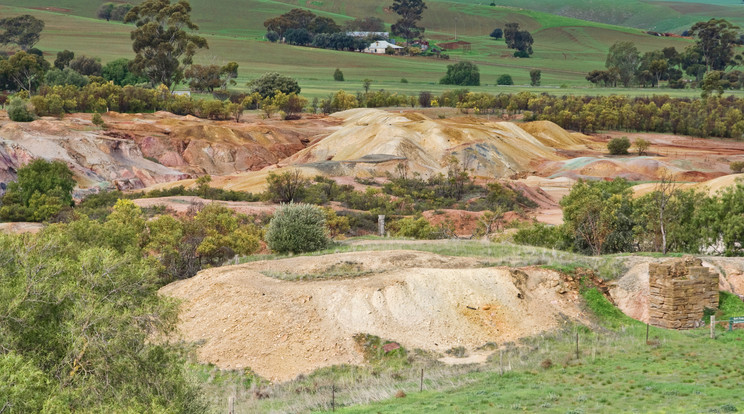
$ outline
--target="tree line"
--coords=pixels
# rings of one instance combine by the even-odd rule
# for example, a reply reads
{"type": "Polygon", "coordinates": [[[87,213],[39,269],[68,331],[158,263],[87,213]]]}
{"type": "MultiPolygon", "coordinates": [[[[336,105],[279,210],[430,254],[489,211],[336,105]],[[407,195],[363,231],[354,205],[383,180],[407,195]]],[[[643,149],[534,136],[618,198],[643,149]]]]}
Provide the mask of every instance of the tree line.
{"type": "Polygon", "coordinates": [[[564,216],[564,224],[559,226],[548,226],[539,224],[519,230],[513,239],[519,243],[580,252],[593,255],[643,251],[667,253],[672,252],[714,254],[730,256],[744,256],[744,188],[744,184],[739,183],[712,196],[693,190],[680,190],[670,177],[662,177],[652,193],[637,198],[633,197],[631,184],[623,179],[608,181],[580,181],[572,187],[571,191],[560,203],[564,216]]]}
{"type": "Polygon", "coordinates": [[[712,19],[708,21],[695,23],[687,33],[695,38],[695,42],[680,53],[673,46],[641,54],[634,43],[626,41],[613,44],[609,50],[605,64],[606,70],[593,70],[585,77],[590,83],[607,87],[615,87],[619,84],[625,87],[636,85],[643,87],[659,87],[662,81],[667,81],[669,87],[681,89],[689,85],[702,88],[705,93],[727,89],[740,89],[744,81],[744,73],[733,69],[744,62],[742,55],[737,53],[736,47],[742,44],[738,27],[723,19],[712,19]],[[685,74],[693,79],[687,82],[682,78],[685,74]]]}

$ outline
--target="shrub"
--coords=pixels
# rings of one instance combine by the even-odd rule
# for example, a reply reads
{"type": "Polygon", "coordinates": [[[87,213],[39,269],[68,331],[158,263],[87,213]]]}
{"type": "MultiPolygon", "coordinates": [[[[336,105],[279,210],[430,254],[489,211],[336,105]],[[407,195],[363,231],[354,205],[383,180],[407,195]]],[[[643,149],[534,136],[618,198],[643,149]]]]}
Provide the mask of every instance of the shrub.
{"type": "Polygon", "coordinates": [[[100,113],[95,113],[92,118],[92,123],[97,126],[99,127],[103,127],[105,124],[102,118],[100,113]]]}
{"type": "Polygon", "coordinates": [[[646,153],[650,146],[650,142],[642,138],[639,138],[634,141],[634,145],[636,149],[639,156],[640,156],[646,153]]]}
{"type": "Polygon", "coordinates": [[[410,237],[418,239],[435,239],[438,233],[437,229],[433,226],[423,217],[417,219],[409,217],[401,219],[394,226],[398,228],[395,232],[395,236],[406,237],[410,237]]]}
{"type": "Polygon", "coordinates": [[[268,199],[274,202],[283,203],[288,203],[302,200],[305,194],[309,181],[303,177],[299,170],[292,170],[277,174],[270,171],[267,180],[268,187],[265,194],[268,199]]]}
{"type": "Polygon", "coordinates": [[[26,102],[18,98],[13,98],[8,107],[8,115],[11,120],[17,122],[29,122],[34,120],[34,115],[28,110],[26,102]]]}
{"type": "Polygon", "coordinates": [[[627,155],[629,149],[631,145],[630,141],[626,136],[621,138],[613,138],[608,142],[607,147],[611,155],[627,155]]]}
{"type": "Polygon", "coordinates": [[[480,86],[480,76],[478,67],[473,63],[468,61],[464,61],[452,65],[448,65],[446,75],[440,80],[439,84],[448,84],[466,86],[480,86]]]}
{"type": "Polygon", "coordinates": [[[530,70],[531,86],[540,86],[541,82],[541,70],[537,69],[530,70]]]}
{"type": "Polygon", "coordinates": [[[407,84],[408,82],[409,81],[405,78],[401,78],[400,82],[403,83],[407,84]]]}
{"type": "Polygon", "coordinates": [[[336,68],[333,75],[334,81],[344,81],[344,76],[342,72],[339,68],[336,68]]]}
{"type": "Polygon", "coordinates": [[[551,226],[540,223],[536,223],[531,226],[519,229],[514,236],[514,242],[518,244],[559,249],[566,249],[569,242],[563,228],[559,226],[551,226]]]}
{"type": "Polygon", "coordinates": [[[491,32],[490,37],[491,37],[498,40],[499,39],[503,38],[503,29],[499,28],[496,28],[491,32]]]}
{"type": "Polygon", "coordinates": [[[329,244],[329,239],[325,221],[325,212],[318,207],[307,204],[291,204],[284,204],[277,210],[268,227],[266,234],[266,242],[272,250],[281,253],[296,253],[316,251],[324,248],[329,244]]]}
{"type": "Polygon", "coordinates": [[[512,77],[508,74],[501,74],[497,80],[497,85],[513,85],[514,83],[512,77]]]}
{"type": "Polygon", "coordinates": [[[741,173],[744,169],[744,161],[734,161],[730,163],[730,168],[732,172],[737,173],[741,173]]]}
{"type": "Polygon", "coordinates": [[[298,94],[302,91],[296,80],[290,77],[282,75],[276,72],[269,72],[271,73],[266,73],[260,77],[248,83],[252,93],[258,93],[262,98],[273,97],[278,89],[281,93],[289,94],[293,93],[298,94]]]}

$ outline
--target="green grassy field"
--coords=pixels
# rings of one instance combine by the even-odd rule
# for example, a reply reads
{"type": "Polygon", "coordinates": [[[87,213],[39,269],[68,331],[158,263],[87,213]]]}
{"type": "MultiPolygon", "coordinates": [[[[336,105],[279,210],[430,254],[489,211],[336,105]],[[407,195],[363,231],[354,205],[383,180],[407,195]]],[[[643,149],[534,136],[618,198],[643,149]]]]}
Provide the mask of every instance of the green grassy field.
{"type": "MultiPolygon", "coordinates": [[[[193,18],[201,27],[200,33],[207,37],[210,48],[199,52],[196,61],[200,63],[224,63],[235,60],[240,66],[237,89],[245,89],[246,82],[268,71],[278,71],[297,78],[307,97],[322,97],[337,90],[361,91],[361,79],[373,79],[373,88],[413,94],[423,90],[439,92],[452,87],[437,85],[448,65],[459,60],[472,60],[480,66],[482,86],[471,89],[491,93],[527,90],[560,94],[600,94],[619,93],[635,95],[669,93],[679,96],[696,96],[699,92],[644,89],[610,90],[593,89],[584,78],[588,71],[603,68],[607,51],[614,42],[622,40],[633,41],[643,51],[674,45],[680,50],[690,44],[689,40],[653,37],[633,29],[509,7],[494,7],[463,1],[430,1],[424,20],[428,37],[437,42],[458,38],[472,43],[472,52],[453,51],[450,62],[433,58],[376,56],[358,53],[323,50],[268,43],[262,40],[264,20],[298,6],[307,6],[342,23],[354,16],[377,15],[390,24],[396,17],[381,6],[379,2],[328,0],[322,2],[254,0],[245,1],[225,0],[217,7],[205,0],[192,0],[193,18]],[[502,41],[496,41],[488,37],[491,30],[510,21],[516,21],[533,32],[535,53],[531,59],[515,59],[502,41]],[[543,71],[543,88],[529,88],[529,71],[536,68],[543,71]],[[502,74],[510,74],[516,83],[515,87],[496,87],[496,78],[502,74]],[[336,67],[342,69],[347,82],[334,82],[331,75],[336,67]],[[409,83],[400,83],[404,77],[409,83]]],[[[41,10],[50,4],[41,0],[1,0],[0,11],[1,15],[33,14],[47,22],[39,46],[51,61],[59,50],[69,49],[81,54],[99,57],[105,62],[121,57],[132,57],[129,25],[93,18],[99,1],[89,0],[62,0],[55,2],[54,9],[41,10]]]]}

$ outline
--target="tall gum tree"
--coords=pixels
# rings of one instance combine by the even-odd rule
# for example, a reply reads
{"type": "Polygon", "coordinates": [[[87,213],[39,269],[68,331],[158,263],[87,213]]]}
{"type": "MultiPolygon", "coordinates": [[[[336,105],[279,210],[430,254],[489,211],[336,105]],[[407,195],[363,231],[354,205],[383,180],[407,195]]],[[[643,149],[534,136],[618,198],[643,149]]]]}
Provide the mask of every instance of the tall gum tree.
{"type": "Polygon", "coordinates": [[[198,26],[192,22],[190,17],[191,7],[187,1],[183,0],[171,4],[170,0],[148,0],[131,9],[124,19],[125,23],[135,23],[136,29],[131,32],[131,38],[133,42],[133,49],[136,55],[132,63],[132,70],[148,78],[153,86],[161,84],[171,88],[182,80],[185,68],[192,64],[194,56],[198,48],[208,48],[206,39],[190,32],[198,30],[198,26]]]}

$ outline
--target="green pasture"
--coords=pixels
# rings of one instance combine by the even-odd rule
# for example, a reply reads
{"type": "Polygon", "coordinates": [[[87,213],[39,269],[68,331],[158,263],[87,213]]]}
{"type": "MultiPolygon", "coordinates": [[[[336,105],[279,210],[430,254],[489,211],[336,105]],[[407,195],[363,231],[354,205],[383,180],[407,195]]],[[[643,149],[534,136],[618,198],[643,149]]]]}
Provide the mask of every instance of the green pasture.
{"type": "MultiPolygon", "coordinates": [[[[436,93],[453,88],[438,84],[448,65],[461,60],[471,60],[480,66],[482,86],[470,90],[494,93],[528,90],[560,94],[578,94],[603,95],[615,93],[637,95],[669,94],[675,96],[699,96],[699,91],[640,89],[595,89],[585,80],[586,72],[603,68],[607,50],[616,41],[633,41],[642,52],[673,45],[680,51],[690,44],[691,40],[654,37],[634,29],[511,7],[493,7],[463,0],[445,1],[430,1],[423,23],[427,28],[427,35],[434,43],[456,39],[472,43],[471,51],[450,51],[451,60],[420,57],[394,57],[325,50],[270,43],[263,40],[263,21],[298,6],[311,8],[317,12],[332,17],[341,24],[352,16],[377,15],[390,24],[396,17],[378,2],[330,0],[319,1],[225,0],[218,7],[204,0],[192,0],[192,17],[201,27],[200,33],[208,39],[210,49],[198,51],[196,62],[204,64],[238,62],[240,66],[237,90],[246,90],[246,82],[268,71],[276,71],[297,78],[306,97],[323,97],[340,89],[354,92],[362,90],[361,80],[373,79],[372,87],[412,95],[424,90],[436,93]],[[491,29],[515,20],[532,31],[535,41],[533,58],[515,59],[503,41],[488,38],[491,29]],[[533,68],[542,70],[542,87],[529,87],[529,73],[533,68]],[[511,75],[516,85],[509,87],[496,86],[496,79],[503,74],[511,75]],[[331,76],[336,67],[344,72],[346,82],[335,82],[331,76]],[[400,83],[404,77],[409,83],[400,83]]],[[[133,56],[129,34],[131,26],[116,22],[106,22],[94,17],[99,0],[61,0],[54,3],[53,9],[39,10],[49,7],[49,3],[41,0],[0,0],[0,15],[33,14],[47,22],[39,46],[51,62],[58,51],[68,49],[80,54],[99,57],[104,63],[117,58],[133,56]]]]}

